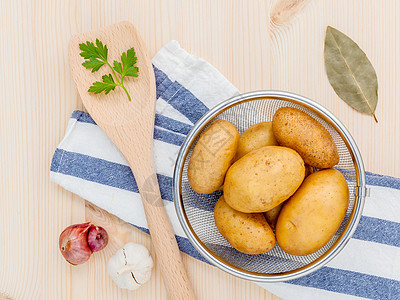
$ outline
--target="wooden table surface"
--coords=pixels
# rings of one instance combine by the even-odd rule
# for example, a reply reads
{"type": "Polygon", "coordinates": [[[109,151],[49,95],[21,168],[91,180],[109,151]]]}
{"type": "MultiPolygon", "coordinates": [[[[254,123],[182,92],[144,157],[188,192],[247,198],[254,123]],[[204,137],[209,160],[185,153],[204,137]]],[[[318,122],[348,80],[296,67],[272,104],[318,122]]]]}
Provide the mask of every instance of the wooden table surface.
{"type": "MultiPolygon", "coordinates": [[[[400,1],[378,0],[303,1],[219,0],[196,1],[178,0],[164,1],[150,0],[144,1],[86,0],[57,1],[53,0],[0,1],[0,138],[1,142],[0,161],[0,298],[23,299],[167,299],[158,267],[154,269],[151,280],[135,292],[124,291],[116,287],[104,269],[106,260],[127,241],[142,243],[152,250],[150,237],[49,181],[49,167],[54,150],[61,139],[72,111],[83,107],[72,80],[67,59],[67,45],[72,34],[97,28],[124,20],[134,23],[147,44],[151,56],[170,40],[175,39],[188,51],[209,61],[243,92],[260,89],[281,89],[301,94],[315,100],[333,112],[349,130],[358,144],[368,171],[400,177],[400,160],[398,152],[400,139],[400,1]],[[379,123],[375,123],[372,117],[358,113],[338,98],[329,84],[324,70],[323,55],[324,36],[327,25],[331,25],[353,38],[366,53],[377,71],[379,86],[379,101],[376,113],[379,123]],[[110,244],[103,252],[93,255],[88,263],[74,267],[65,262],[58,249],[58,235],[67,225],[90,220],[106,227],[111,237],[110,244]]],[[[279,299],[253,283],[233,277],[215,268],[184,255],[184,260],[198,299],[279,299]]]]}

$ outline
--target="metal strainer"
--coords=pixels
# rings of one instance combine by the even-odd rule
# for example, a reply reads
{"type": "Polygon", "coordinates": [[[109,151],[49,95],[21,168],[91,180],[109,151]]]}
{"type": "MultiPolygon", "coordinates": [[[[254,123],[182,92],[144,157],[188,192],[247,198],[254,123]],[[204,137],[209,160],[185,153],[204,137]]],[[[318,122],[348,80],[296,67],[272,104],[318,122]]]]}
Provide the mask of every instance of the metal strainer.
{"type": "Polygon", "coordinates": [[[193,246],[211,263],[233,275],[250,280],[265,282],[274,282],[295,279],[310,273],[323,266],[341,251],[353,234],[360,219],[366,195],[366,183],[364,167],[360,153],[351,135],[335,116],[326,109],[311,100],[301,96],[281,91],[258,91],[244,94],[231,98],[219,104],[204,115],[194,126],[187,136],[180,149],[174,171],[173,185],[174,201],[178,217],[183,228],[193,246]],[[305,256],[296,256],[287,254],[276,245],[274,249],[264,254],[256,255],[247,255],[234,249],[219,232],[215,224],[213,210],[216,202],[221,194],[220,192],[205,195],[194,192],[188,182],[187,173],[188,163],[194,146],[201,132],[216,119],[223,119],[232,122],[241,133],[250,126],[256,123],[264,121],[271,121],[276,110],[284,106],[295,107],[307,113],[321,123],[330,133],[337,147],[340,158],[340,163],[334,167],[341,171],[348,183],[350,198],[348,209],[345,217],[339,229],[335,235],[325,246],[315,253],[305,256]]]}

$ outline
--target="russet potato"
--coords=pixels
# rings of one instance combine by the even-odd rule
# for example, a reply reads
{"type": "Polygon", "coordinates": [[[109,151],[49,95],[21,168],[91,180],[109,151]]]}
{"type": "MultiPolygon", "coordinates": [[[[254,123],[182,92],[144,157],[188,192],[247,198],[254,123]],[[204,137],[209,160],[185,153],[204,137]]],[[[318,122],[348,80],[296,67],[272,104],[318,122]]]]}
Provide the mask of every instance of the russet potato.
{"type": "Polygon", "coordinates": [[[264,146],[269,146],[278,145],[272,131],[272,122],[261,122],[253,125],[244,131],[240,136],[235,160],[239,159],[248,153],[256,149],[260,148],[264,146]]]}
{"type": "Polygon", "coordinates": [[[217,202],[214,209],[214,215],[216,226],[223,237],[237,250],[244,253],[253,255],[267,252],[273,248],[274,248],[276,241],[274,234],[264,217],[262,213],[257,213],[249,214],[240,212],[233,209],[224,201],[223,195],[217,202]]]}
{"type": "Polygon", "coordinates": [[[309,166],[311,165],[305,164],[305,178],[312,174],[314,171],[313,167],[309,166]]]}
{"type": "Polygon", "coordinates": [[[275,230],[276,224],[278,218],[282,207],[284,203],[284,202],[263,213],[268,223],[273,230],[275,230]]]}
{"type": "Polygon", "coordinates": [[[303,181],[305,174],[305,169],[303,160],[297,152],[289,148],[277,146],[265,146],[247,154],[233,164],[228,170],[224,184],[224,193],[225,201],[234,209],[242,212],[249,213],[265,212],[277,206],[291,196],[297,189],[303,181]]]}
{"type": "Polygon", "coordinates": [[[349,192],[347,183],[341,172],[335,169],[328,169],[315,172],[308,176],[296,192],[284,205],[279,215],[275,232],[278,243],[281,249],[290,254],[299,256],[311,254],[315,252],[325,245],[334,235],[337,231],[345,216],[348,207],[349,199],[349,192]]]}
{"type": "Polygon", "coordinates": [[[235,156],[239,138],[239,134],[236,128],[231,122],[224,120],[216,120],[201,134],[195,146],[191,155],[188,167],[188,181],[193,190],[198,193],[205,194],[214,192],[222,186],[225,175],[235,156]]]}
{"type": "Polygon", "coordinates": [[[291,107],[282,107],[275,112],[272,123],[272,127],[274,135],[279,144],[279,145],[291,148],[298,152],[306,164],[319,169],[330,168],[336,165],[339,161],[339,155],[335,144],[329,132],[316,120],[299,109],[291,107]]]}

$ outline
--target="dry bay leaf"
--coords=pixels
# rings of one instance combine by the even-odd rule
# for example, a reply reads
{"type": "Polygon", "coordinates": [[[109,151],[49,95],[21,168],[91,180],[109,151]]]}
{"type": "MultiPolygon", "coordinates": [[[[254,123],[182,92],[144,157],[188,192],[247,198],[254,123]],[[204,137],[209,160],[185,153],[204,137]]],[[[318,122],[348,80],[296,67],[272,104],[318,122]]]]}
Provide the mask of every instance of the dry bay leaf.
{"type": "Polygon", "coordinates": [[[364,113],[373,115],[376,122],[378,122],[375,113],[378,97],[377,91],[378,85],[376,73],[371,63],[366,55],[354,41],[338,30],[328,26],[326,32],[324,52],[325,66],[326,72],[330,83],[338,96],[355,109],[364,113]]]}

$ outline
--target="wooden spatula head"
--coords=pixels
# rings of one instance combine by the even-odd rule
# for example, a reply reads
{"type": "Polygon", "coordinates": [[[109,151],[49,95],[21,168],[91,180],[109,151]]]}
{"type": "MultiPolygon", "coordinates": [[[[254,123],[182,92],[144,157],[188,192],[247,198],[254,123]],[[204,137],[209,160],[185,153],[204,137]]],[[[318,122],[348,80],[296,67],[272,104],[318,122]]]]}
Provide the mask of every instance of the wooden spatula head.
{"type": "Polygon", "coordinates": [[[143,40],[135,27],[130,22],[122,22],[117,24],[106,27],[96,31],[81,33],[72,37],[69,46],[69,60],[72,74],[82,100],[84,105],[92,117],[100,127],[107,126],[116,126],[134,122],[139,119],[153,121],[154,115],[156,95],[155,94],[155,81],[153,68],[143,40]],[[121,54],[134,46],[136,52],[137,60],[136,65],[139,69],[138,77],[125,77],[124,84],[132,99],[131,103],[122,87],[117,87],[106,95],[105,93],[95,94],[88,92],[89,87],[96,81],[102,81],[101,77],[104,75],[112,74],[110,67],[106,65],[102,66],[97,72],[92,73],[90,69],[87,69],[81,65],[86,60],[78,54],[80,54],[79,44],[88,41],[94,42],[98,39],[108,46],[108,61],[112,66],[114,60],[121,61],[121,54]]]}

